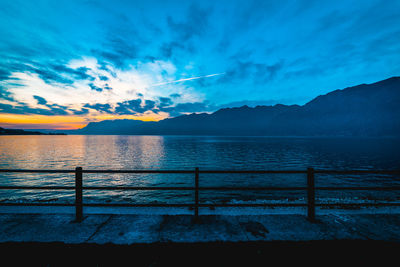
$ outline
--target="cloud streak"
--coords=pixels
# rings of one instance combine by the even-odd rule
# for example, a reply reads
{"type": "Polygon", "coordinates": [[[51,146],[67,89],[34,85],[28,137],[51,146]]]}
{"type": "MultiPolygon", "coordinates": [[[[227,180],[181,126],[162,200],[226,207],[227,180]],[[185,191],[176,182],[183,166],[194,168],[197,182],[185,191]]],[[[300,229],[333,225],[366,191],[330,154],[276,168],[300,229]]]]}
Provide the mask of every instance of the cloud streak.
{"type": "Polygon", "coordinates": [[[177,83],[194,80],[206,78],[218,76],[226,74],[225,72],[221,73],[218,73],[201,76],[186,78],[184,78],[172,81],[158,83],[150,85],[149,87],[155,87],[170,84],[177,83]]]}
{"type": "Polygon", "coordinates": [[[285,100],[284,104],[302,104],[317,96],[339,88],[344,88],[355,84],[366,83],[400,75],[400,1],[392,1],[386,6],[377,0],[333,1],[287,0],[284,5],[278,1],[251,0],[247,1],[163,1],[159,0],[137,1],[75,1],[59,0],[56,7],[44,1],[0,1],[0,121],[5,120],[4,114],[54,116],[78,116],[90,120],[97,116],[132,116],[136,118],[159,119],[191,112],[211,111],[227,103],[256,102],[267,103],[275,99],[285,100]]]}

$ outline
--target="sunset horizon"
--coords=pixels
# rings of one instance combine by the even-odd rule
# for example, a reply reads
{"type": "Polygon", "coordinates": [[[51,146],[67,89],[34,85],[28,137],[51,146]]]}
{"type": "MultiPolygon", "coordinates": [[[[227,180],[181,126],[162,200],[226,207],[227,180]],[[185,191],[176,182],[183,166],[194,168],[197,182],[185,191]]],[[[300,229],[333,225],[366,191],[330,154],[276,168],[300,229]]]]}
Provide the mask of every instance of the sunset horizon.
{"type": "MultiPolygon", "coordinates": [[[[161,114],[154,114],[148,115],[144,114],[126,115],[118,115],[114,114],[93,116],[89,118],[90,117],[76,115],[60,116],[33,115],[19,114],[0,114],[0,127],[4,128],[13,129],[38,130],[77,130],[82,129],[87,126],[91,122],[99,122],[107,120],[134,120],[148,122],[155,122],[169,118],[174,118],[165,113],[163,117],[161,114]]],[[[215,107],[215,110],[204,112],[191,112],[181,114],[178,116],[196,113],[211,113],[223,108],[235,108],[245,106],[253,107],[258,106],[266,106],[283,105],[280,103],[271,104],[260,102],[258,104],[254,104],[254,102],[249,101],[248,103],[241,101],[243,102],[231,103],[231,105],[223,105],[219,107],[215,107]]],[[[399,77],[395,76],[384,80],[394,79],[399,77]]],[[[349,87],[333,90],[343,90],[350,87],[349,87]]],[[[295,103],[291,105],[299,105],[295,103]]]]}
{"type": "Polygon", "coordinates": [[[0,84],[0,128],[78,130],[91,122],[113,119],[129,119],[156,121],[190,113],[214,112],[221,108],[228,107],[285,104],[304,104],[316,97],[335,90],[366,83],[371,83],[400,75],[399,25],[396,13],[399,1],[387,6],[372,0],[356,6],[344,0],[334,3],[291,1],[281,4],[270,1],[243,2],[239,1],[188,1],[182,2],[136,1],[129,2],[119,1],[59,1],[57,5],[47,1],[6,1],[1,3],[0,84]]]}

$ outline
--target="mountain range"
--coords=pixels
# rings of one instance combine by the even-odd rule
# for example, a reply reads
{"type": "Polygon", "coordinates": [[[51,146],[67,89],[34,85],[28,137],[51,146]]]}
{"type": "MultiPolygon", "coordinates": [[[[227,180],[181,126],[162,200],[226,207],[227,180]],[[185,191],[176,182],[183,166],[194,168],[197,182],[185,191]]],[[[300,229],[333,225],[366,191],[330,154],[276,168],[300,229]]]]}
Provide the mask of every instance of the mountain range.
{"type": "Polygon", "coordinates": [[[1,127],[0,128],[0,135],[66,135],[63,133],[44,133],[40,131],[27,131],[19,129],[5,129],[1,127]]]}
{"type": "Polygon", "coordinates": [[[210,114],[206,113],[184,115],[155,122],[147,122],[136,120],[107,120],[99,122],[91,122],[84,128],[74,131],[75,134],[114,134],[149,135],[205,135],[272,136],[400,136],[400,77],[393,77],[385,80],[370,84],[364,84],[333,91],[327,94],[319,96],[304,105],[286,105],[278,104],[271,106],[261,106],[251,107],[245,106],[234,108],[224,108],[210,114]]]}

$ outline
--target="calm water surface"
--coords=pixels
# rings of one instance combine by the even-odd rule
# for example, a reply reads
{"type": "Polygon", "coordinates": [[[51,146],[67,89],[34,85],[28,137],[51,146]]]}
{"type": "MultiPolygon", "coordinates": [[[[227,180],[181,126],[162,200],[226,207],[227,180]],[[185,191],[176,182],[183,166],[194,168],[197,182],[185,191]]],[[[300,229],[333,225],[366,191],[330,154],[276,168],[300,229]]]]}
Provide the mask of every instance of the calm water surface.
{"type": "MultiPolygon", "coordinates": [[[[265,137],[215,137],[193,136],[68,136],[0,136],[0,168],[31,169],[73,169],[78,166],[88,169],[180,169],[191,170],[197,167],[201,169],[217,169],[252,170],[257,169],[280,170],[303,170],[309,166],[318,169],[364,169],[400,169],[400,139],[350,138],[287,138],[265,137]]],[[[194,177],[190,174],[84,174],[84,185],[121,186],[192,186],[194,177]]],[[[169,203],[180,203],[194,200],[191,192],[177,191],[84,191],[84,202],[148,203],[152,202],[169,203]]],[[[250,175],[236,174],[200,174],[200,186],[304,186],[306,181],[305,175],[259,174],[250,175]]],[[[201,201],[205,203],[227,203],[304,201],[305,196],[303,192],[208,192],[201,192],[201,201]]],[[[400,177],[384,175],[317,175],[316,186],[355,186],[373,186],[400,185],[400,177]]],[[[52,202],[73,203],[74,199],[73,191],[0,190],[0,202],[52,202]]],[[[74,174],[16,174],[0,174],[0,185],[74,185],[74,174]]],[[[400,200],[398,192],[383,193],[379,192],[324,192],[317,193],[318,200],[327,202],[339,199],[343,201],[353,201],[400,200]]]]}

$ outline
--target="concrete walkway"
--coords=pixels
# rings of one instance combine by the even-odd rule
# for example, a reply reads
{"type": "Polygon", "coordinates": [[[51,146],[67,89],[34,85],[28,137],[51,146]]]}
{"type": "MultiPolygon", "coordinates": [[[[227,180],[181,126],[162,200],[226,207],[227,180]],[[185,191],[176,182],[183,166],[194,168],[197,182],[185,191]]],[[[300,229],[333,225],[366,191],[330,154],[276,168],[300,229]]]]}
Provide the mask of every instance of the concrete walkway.
{"type": "Polygon", "coordinates": [[[225,241],[236,242],[261,241],[299,241],[322,240],[375,240],[400,242],[400,214],[352,214],[318,215],[316,224],[309,222],[305,216],[296,214],[248,215],[231,216],[227,215],[202,215],[197,223],[193,223],[193,216],[187,215],[130,215],[113,214],[109,215],[93,214],[86,214],[83,222],[79,223],[73,222],[74,214],[0,214],[0,243],[11,242],[62,242],[68,244],[118,244],[129,245],[133,244],[164,243],[175,242],[180,243],[225,241]]]}

